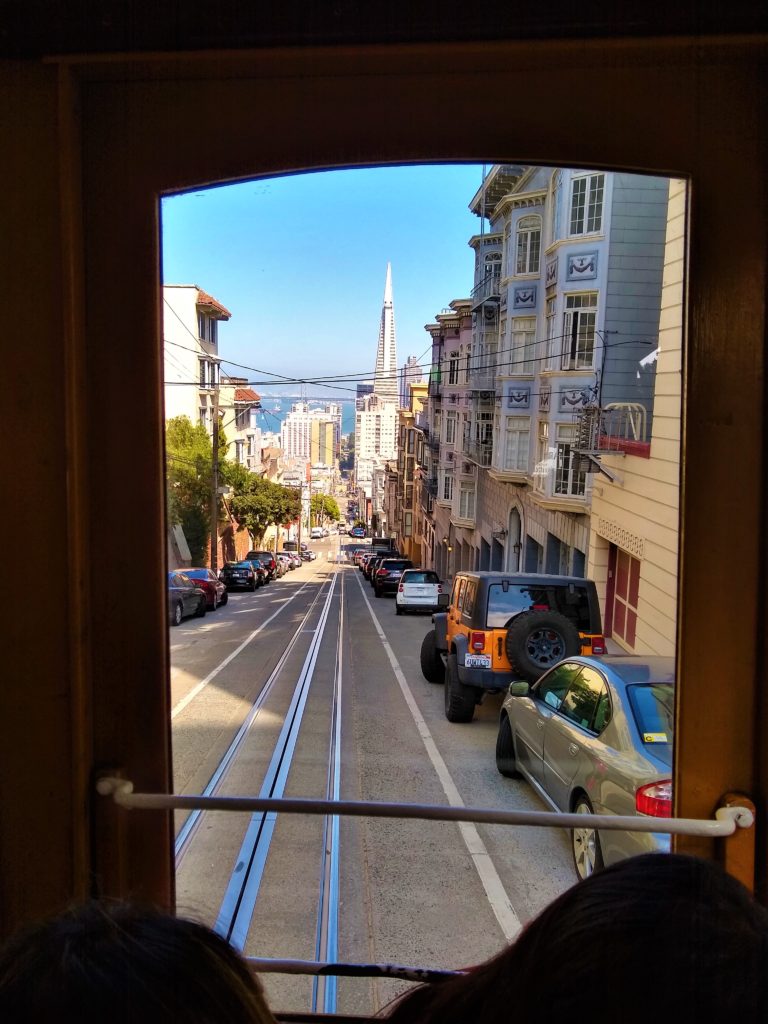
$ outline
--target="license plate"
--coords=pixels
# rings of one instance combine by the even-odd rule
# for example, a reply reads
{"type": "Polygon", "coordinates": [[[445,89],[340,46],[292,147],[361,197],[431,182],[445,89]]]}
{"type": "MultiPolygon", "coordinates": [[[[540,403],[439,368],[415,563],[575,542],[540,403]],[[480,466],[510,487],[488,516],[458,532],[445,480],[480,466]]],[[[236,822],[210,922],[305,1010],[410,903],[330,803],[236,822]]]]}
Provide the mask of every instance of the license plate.
{"type": "Polygon", "coordinates": [[[487,655],[465,655],[465,666],[469,668],[491,668],[491,658],[487,655]]]}

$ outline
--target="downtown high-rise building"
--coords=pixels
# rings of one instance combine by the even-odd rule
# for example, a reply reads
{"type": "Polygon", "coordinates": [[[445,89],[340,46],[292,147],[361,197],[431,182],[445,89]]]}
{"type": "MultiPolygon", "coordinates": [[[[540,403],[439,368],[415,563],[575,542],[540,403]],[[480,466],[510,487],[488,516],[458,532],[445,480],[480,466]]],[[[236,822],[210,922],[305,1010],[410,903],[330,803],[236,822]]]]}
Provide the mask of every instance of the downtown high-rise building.
{"type": "Polygon", "coordinates": [[[398,403],[398,375],[395,326],[392,285],[391,264],[387,263],[387,267],[383,305],[382,307],[374,376],[373,393],[383,400],[398,403]]]}
{"type": "Polygon", "coordinates": [[[338,460],[340,452],[341,426],[341,407],[336,403],[329,403],[323,409],[311,408],[304,401],[293,404],[281,428],[281,446],[287,458],[295,458],[331,466],[338,460]]]}
{"type": "Polygon", "coordinates": [[[409,356],[400,371],[400,394],[399,399],[401,408],[409,408],[410,404],[410,386],[423,381],[423,375],[420,363],[418,357],[414,356],[409,356]]]}

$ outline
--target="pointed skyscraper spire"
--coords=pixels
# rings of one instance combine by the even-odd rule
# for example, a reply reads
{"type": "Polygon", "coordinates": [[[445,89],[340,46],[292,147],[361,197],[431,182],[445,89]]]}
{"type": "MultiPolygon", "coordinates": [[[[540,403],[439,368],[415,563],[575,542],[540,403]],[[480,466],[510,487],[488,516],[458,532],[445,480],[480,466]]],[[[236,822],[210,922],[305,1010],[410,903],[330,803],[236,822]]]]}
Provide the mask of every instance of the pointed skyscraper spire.
{"type": "Polygon", "coordinates": [[[392,287],[391,264],[387,263],[385,287],[377,350],[374,380],[374,394],[387,401],[398,402],[398,379],[395,326],[392,287]]]}

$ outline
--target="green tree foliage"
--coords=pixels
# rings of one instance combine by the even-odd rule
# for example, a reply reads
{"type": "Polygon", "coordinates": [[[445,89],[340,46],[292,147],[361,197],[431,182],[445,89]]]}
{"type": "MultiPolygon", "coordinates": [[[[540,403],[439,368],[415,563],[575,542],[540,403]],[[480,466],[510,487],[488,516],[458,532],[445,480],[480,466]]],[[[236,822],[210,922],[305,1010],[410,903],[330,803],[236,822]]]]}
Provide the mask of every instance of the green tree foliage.
{"type": "Polygon", "coordinates": [[[341,514],[337,502],[332,498],[326,495],[318,494],[311,497],[310,507],[311,519],[315,524],[319,524],[323,518],[331,519],[335,522],[341,519],[341,514]]]}
{"type": "Polygon", "coordinates": [[[210,503],[212,479],[212,445],[206,430],[201,424],[193,425],[187,416],[178,416],[166,423],[168,518],[171,525],[182,525],[194,564],[205,564],[208,539],[210,535],[210,503]]]}
{"type": "MultiPolygon", "coordinates": [[[[168,515],[170,524],[182,526],[194,564],[205,565],[211,529],[211,495],[213,478],[212,441],[203,425],[194,425],[185,415],[169,420],[166,426],[168,515]]],[[[224,431],[219,429],[219,485],[233,487],[232,510],[241,528],[247,529],[256,541],[260,540],[268,526],[276,523],[287,524],[298,519],[301,504],[298,490],[267,481],[249,471],[246,467],[226,459],[227,443],[224,431]]]]}
{"type": "Polygon", "coordinates": [[[231,484],[235,489],[235,495],[232,500],[232,510],[241,527],[246,528],[258,544],[268,526],[275,524],[287,524],[297,520],[300,510],[300,495],[298,490],[273,483],[248,472],[246,480],[239,479],[231,484]]]}

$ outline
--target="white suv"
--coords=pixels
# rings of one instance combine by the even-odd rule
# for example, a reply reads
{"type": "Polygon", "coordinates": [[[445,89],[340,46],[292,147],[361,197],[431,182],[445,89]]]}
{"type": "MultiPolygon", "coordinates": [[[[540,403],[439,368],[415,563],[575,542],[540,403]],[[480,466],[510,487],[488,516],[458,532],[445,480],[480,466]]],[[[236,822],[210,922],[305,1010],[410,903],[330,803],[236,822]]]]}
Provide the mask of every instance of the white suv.
{"type": "Polygon", "coordinates": [[[439,611],[441,606],[447,605],[449,595],[443,592],[443,587],[438,575],[434,571],[417,568],[405,569],[400,579],[396,593],[396,614],[400,615],[411,610],[418,610],[432,612],[439,611]]]}

